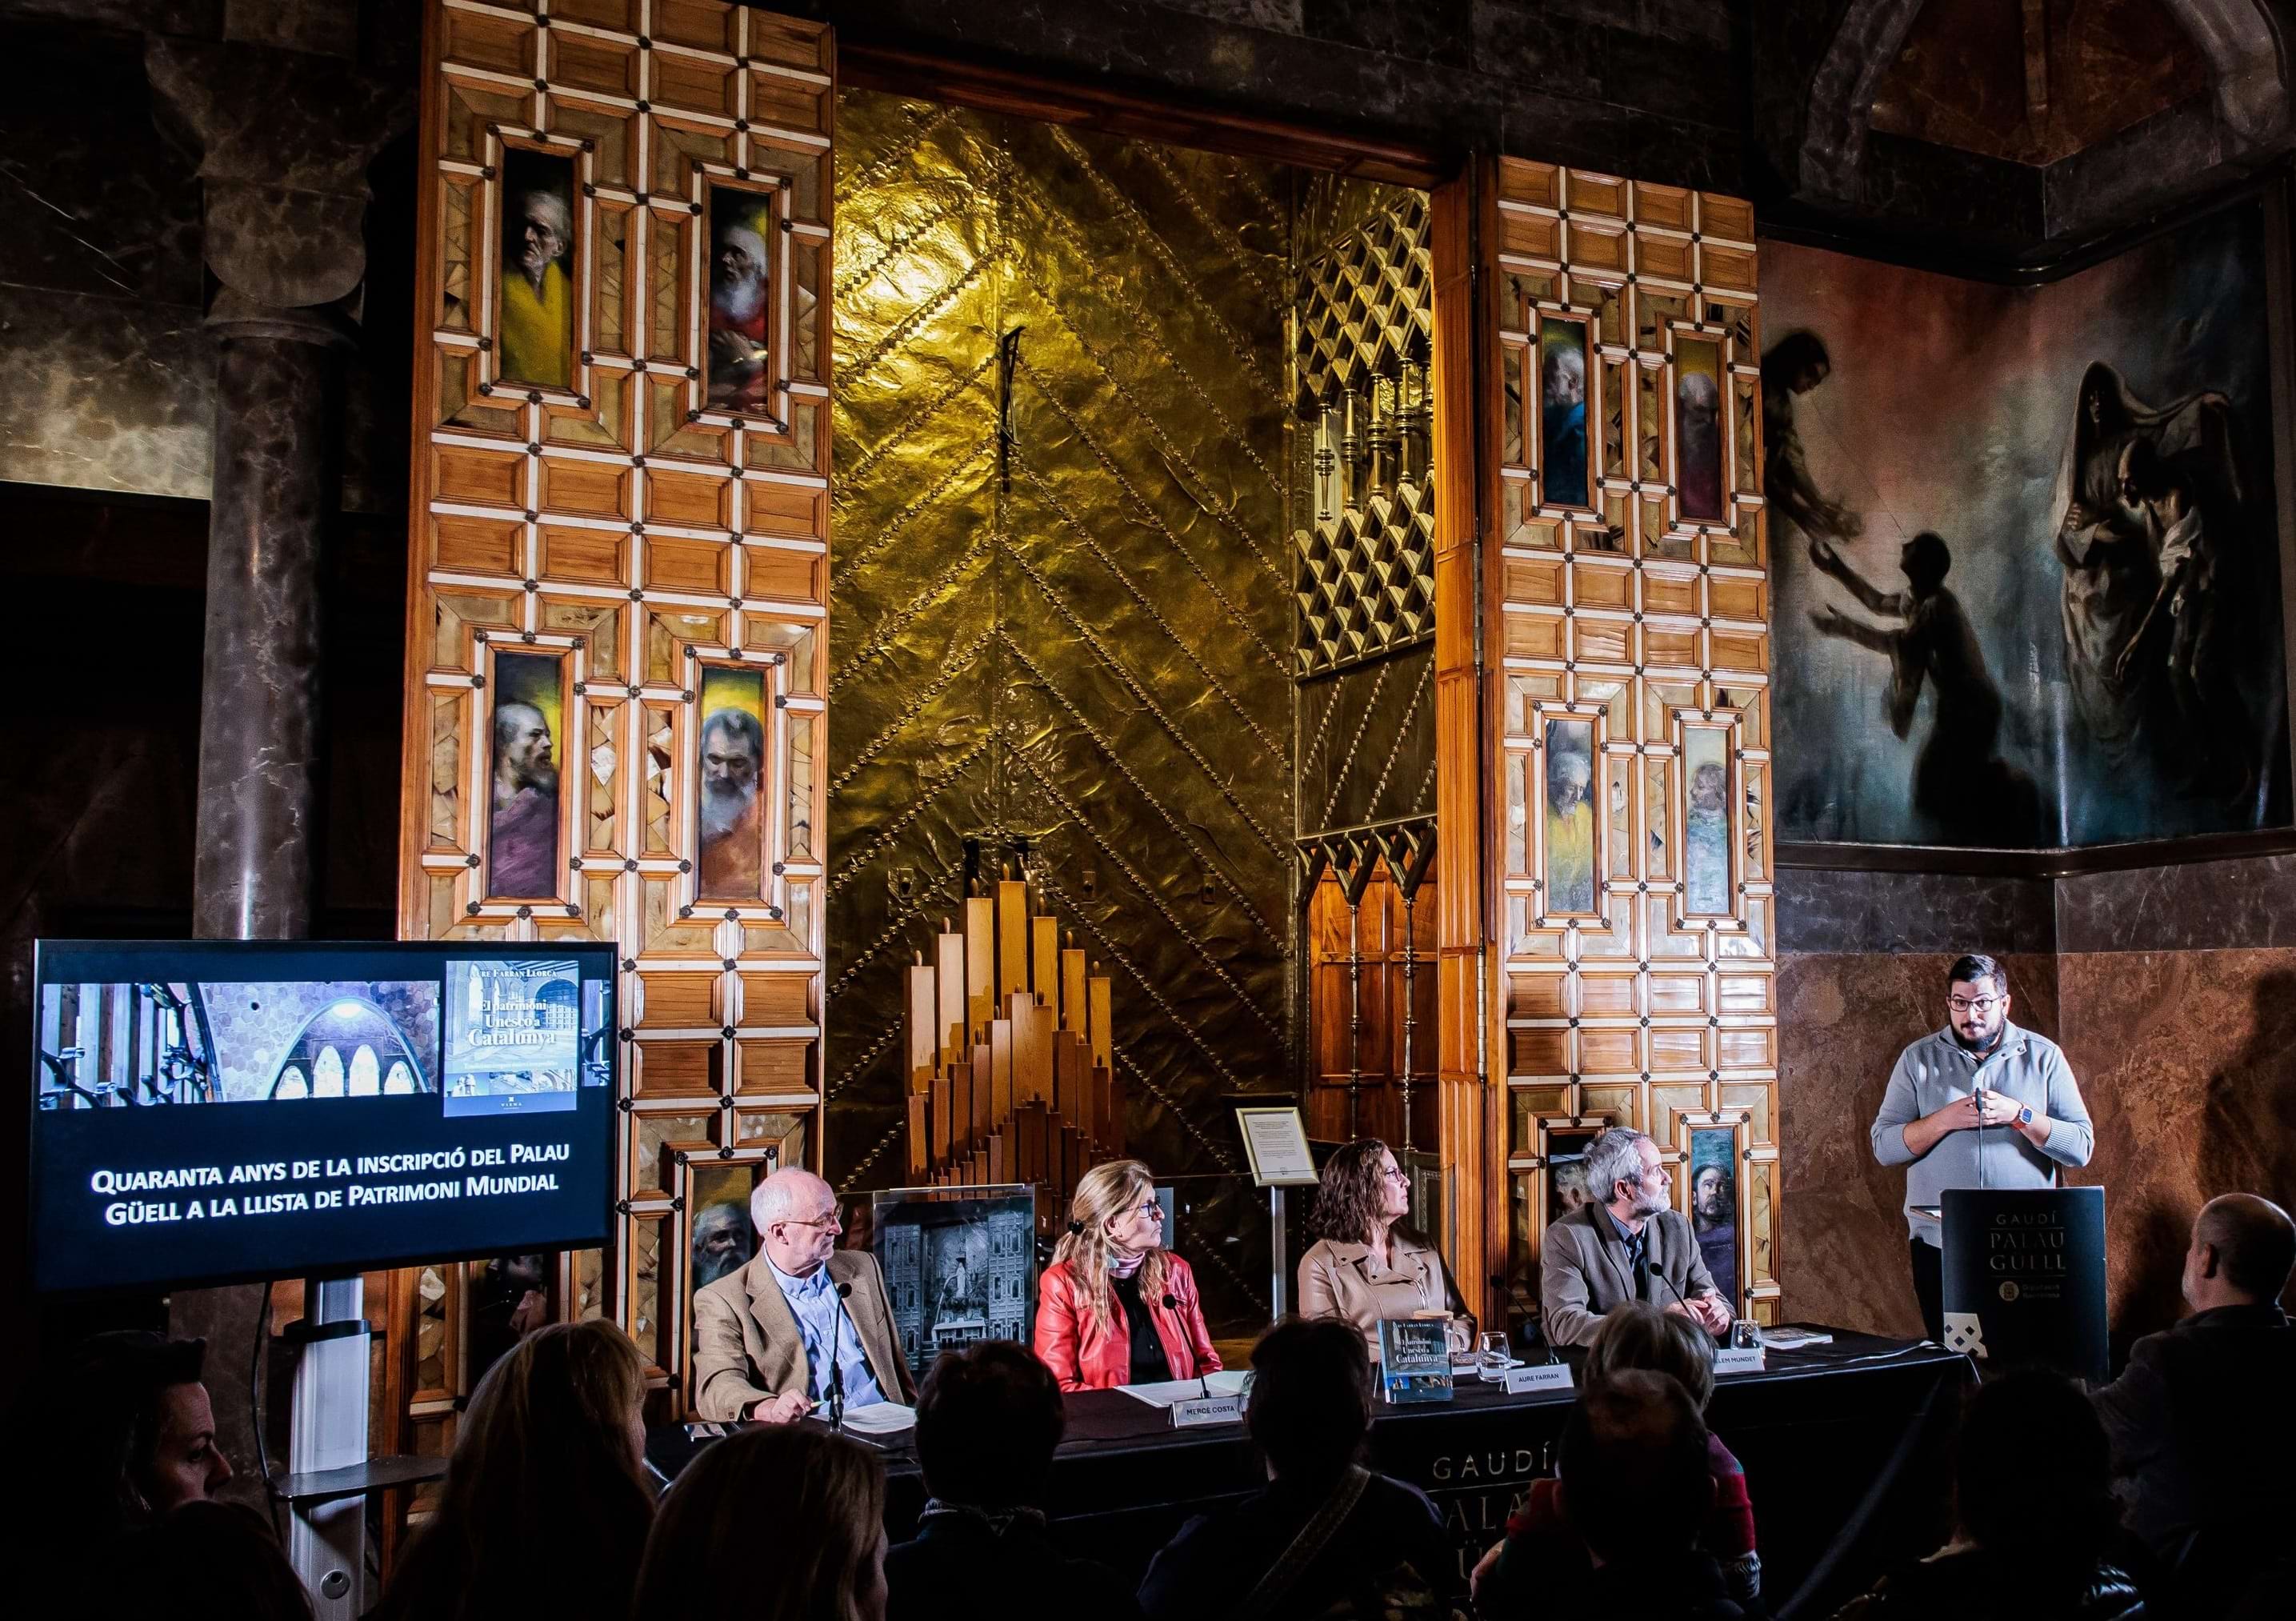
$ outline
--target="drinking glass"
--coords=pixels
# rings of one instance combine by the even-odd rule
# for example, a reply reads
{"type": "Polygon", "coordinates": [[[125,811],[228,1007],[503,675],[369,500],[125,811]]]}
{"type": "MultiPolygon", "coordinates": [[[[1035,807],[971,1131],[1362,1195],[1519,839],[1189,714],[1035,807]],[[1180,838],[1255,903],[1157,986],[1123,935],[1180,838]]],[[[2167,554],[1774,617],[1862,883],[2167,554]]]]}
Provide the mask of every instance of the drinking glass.
{"type": "Polygon", "coordinates": [[[1760,1340],[1758,1326],[1751,1318],[1740,1317],[1732,1324],[1730,1342],[1733,1349],[1750,1350],[1760,1348],[1760,1340]]]}
{"type": "Polygon", "coordinates": [[[1480,1333],[1479,1343],[1479,1376],[1485,1382],[1501,1381],[1511,1362],[1507,1336],[1503,1330],[1480,1333]]]}

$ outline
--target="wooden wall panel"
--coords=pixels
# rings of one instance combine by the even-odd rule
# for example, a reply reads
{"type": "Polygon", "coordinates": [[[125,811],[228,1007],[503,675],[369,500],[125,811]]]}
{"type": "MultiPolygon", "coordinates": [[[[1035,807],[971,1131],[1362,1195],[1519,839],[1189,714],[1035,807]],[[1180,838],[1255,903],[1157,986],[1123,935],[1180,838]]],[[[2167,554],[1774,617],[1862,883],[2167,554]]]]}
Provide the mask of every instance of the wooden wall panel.
{"type": "MultiPolygon", "coordinates": [[[[625,1072],[619,1228],[611,1253],[562,1258],[555,1304],[562,1316],[609,1314],[637,1337],[666,1386],[684,1373],[693,1218],[709,1201],[738,1201],[761,1168],[818,1156],[824,781],[816,766],[825,705],[830,372],[828,326],[833,40],[828,29],[710,0],[554,0],[546,21],[525,6],[430,0],[426,39],[414,481],[399,928],[406,938],[611,939],[620,948],[625,1072]],[[725,242],[749,247],[763,288],[743,325],[713,332],[711,289],[725,242]],[[497,753],[499,711],[520,703],[543,714],[556,777],[497,753]]],[[[423,1450],[474,1370],[402,1418],[401,1450],[423,1450]]],[[[405,1299],[460,1298],[472,1268],[426,1269],[405,1299]]]]}
{"type": "Polygon", "coordinates": [[[1498,808],[1490,859],[1499,892],[1510,1124],[1488,1152],[1507,1167],[1510,1305],[1535,1304],[1539,1242],[1588,1131],[1611,1121],[1649,1130],[1669,1150],[1687,1209],[1693,1132],[1714,1153],[1727,1136],[1736,1198],[1741,1307],[1768,1321],[1781,1312],[1771,1171],[1776,1157],[1774,906],[1769,807],[1768,651],[1762,497],[1738,472],[1760,464],[1759,356],[1751,210],[1736,200],[1507,159],[1484,234],[1489,383],[1480,402],[1498,447],[1482,487],[1497,621],[1490,638],[1498,709],[1488,743],[1498,808]]]}

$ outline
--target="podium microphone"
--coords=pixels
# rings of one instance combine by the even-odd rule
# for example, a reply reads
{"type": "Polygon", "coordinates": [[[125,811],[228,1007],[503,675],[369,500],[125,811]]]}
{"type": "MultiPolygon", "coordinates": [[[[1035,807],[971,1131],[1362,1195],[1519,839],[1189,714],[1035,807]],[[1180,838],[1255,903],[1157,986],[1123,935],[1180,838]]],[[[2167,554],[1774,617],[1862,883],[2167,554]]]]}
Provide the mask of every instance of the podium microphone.
{"type": "Polygon", "coordinates": [[[845,1401],[845,1392],[841,1369],[840,1344],[841,1328],[845,1314],[844,1302],[850,1296],[852,1285],[839,1281],[832,1286],[839,1304],[833,1317],[829,1386],[832,1431],[841,1434],[845,1401]]]}

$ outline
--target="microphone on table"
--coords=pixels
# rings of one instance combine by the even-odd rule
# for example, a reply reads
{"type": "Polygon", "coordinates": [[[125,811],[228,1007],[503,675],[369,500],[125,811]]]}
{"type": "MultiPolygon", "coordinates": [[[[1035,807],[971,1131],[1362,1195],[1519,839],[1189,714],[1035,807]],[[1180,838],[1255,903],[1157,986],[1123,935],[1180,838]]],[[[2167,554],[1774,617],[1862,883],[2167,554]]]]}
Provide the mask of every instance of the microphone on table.
{"type": "Polygon", "coordinates": [[[829,1386],[832,1430],[841,1434],[845,1401],[845,1392],[841,1369],[840,1346],[841,1325],[845,1315],[844,1302],[851,1294],[850,1283],[838,1282],[832,1286],[839,1305],[833,1316],[829,1386]]]}
{"type": "MultiPolygon", "coordinates": [[[[1176,1294],[1167,1292],[1161,1298],[1161,1305],[1168,1312],[1177,1312],[1180,1304],[1176,1294]]],[[[1200,1371],[1199,1378],[1201,1394],[1206,1398],[1210,1397],[1208,1377],[1200,1371]]]]}

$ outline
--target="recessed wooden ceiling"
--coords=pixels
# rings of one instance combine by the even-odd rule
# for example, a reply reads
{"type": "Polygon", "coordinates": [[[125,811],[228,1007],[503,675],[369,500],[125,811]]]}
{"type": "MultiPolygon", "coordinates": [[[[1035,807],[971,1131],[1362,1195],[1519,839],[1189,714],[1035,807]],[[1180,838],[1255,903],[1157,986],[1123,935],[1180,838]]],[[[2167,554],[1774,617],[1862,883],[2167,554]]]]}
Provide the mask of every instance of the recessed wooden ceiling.
{"type": "Polygon", "coordinates": [[[1872,128],[2025,164],[2046,166],[2209,90],[2205,60],[2161,0],[1929,0],[1876,88],[1872,128]]]}

